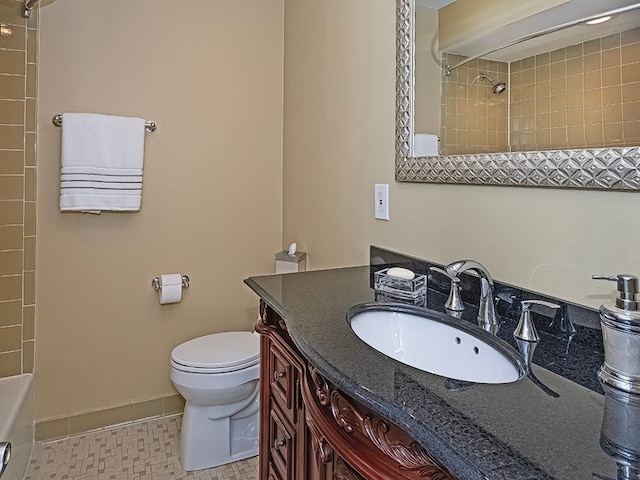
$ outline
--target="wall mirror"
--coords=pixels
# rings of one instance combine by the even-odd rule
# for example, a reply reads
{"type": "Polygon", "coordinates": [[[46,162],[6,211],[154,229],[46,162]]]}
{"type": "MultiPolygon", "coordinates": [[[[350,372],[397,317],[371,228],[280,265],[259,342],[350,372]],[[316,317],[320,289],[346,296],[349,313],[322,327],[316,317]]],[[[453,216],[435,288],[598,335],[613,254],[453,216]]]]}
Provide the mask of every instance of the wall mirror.
{"type": "Polygon", "coordinates": [[[448,6],[453,22],[440,14],[440,27],[437,10],[416,5],[424,0],[397,0],[396,89],[396,180],[411,182],[625,190],[640,190],[640,17],[640,5],[626,0],[605,0],[598,2],[571,0],[547,0],[535,2],[538,12],[505,12],[503,0],[485,0],[476,3],[481,9],[489,5],[487,12],[476,15],[460,0],[458,6],[465,9],[463,15],[448,6]],[[415,134],[437,134],[440,138],[438,153],[414,144],[415,134]],[[588,30],[585,20],[598,19],[603,12],[614,12],[606,28],[588,30]],[[501,9],[499,14],[491,11],[492,6],[501,9]]]}

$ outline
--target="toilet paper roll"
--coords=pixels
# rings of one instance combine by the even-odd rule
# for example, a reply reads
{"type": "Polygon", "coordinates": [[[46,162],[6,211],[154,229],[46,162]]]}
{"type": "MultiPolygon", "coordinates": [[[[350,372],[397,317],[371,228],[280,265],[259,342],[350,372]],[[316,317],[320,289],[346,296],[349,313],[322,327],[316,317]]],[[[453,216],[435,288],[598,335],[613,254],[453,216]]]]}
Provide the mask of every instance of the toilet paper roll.
{"type": "Polygon", "coordinates": [[[166,274],[160,275],[160,281],[159,298],[160,304],[164,304],[177,303],[181,302],[182,290],[182,275],[178,273],[179,274],[166,274]]]}
{"type": "Polygon", "coordinates": [[[439,155],[438,146],[438,142],[439,140],[437,135],[429,134],[414,134],[414,156],[419,157],[426,157],[437,156],[439,155]]]}

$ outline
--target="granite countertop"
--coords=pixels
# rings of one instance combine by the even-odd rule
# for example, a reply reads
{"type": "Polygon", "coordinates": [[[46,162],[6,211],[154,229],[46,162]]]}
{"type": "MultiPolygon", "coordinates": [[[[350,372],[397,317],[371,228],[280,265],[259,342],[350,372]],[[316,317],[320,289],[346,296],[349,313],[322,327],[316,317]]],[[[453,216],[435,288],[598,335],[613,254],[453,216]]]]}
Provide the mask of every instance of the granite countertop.
{"type": "MultiPolygon", "coordinates": [[[[595,372],[582,385],[571,376],[570,368],[554,373],[555,360],[549,358],[559,348],[550,337],[543,337],[540,346],[547,368],[534,364],[533,369],[537,377],[550,389],[558,393],[558,399],[549,395],[526,377],[512,384],[492,385],[475,385],[470,388],[451,389],[443,377],[427,373],[397,362],[376,351],[357,338],[347,323],[346,312],[352,305],[374,301],[374,291],[371,287],[371,267],[365,266],[290,274],[253,277],[246,280],[247,285],[284,319],[292,339],[303,355],[330,381],[346,393],[408,432],[460,479],[561,480],[609,479],[638,477],[616,477],[616,460],[601,448],[600,440],[606,401],[601,388],[588,384],[595,372]]],[[[446,297],[430,290],[428,307],[441,311],[446,297]]],[[[502,327],[510,335],[515,324],[502,327]]],[[[608,425],[608,437],[615,436],[608,425]]],[[[639,434],[632,432],[631,437],[636,441],[639,434]]]]}

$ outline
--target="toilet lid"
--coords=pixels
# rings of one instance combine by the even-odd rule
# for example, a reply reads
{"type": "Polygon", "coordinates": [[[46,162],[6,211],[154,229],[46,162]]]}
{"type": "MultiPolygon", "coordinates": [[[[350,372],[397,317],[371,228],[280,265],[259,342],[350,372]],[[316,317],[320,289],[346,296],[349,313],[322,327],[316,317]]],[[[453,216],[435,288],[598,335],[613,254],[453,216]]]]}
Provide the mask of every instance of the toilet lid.
{"type": "Polygon", "coordinates": [[[250,332],[225,332],[200,337],[186,342],[174,348],[171,355],[172,361],[180,365],[191,367],[207,369],[229,369],[234,367],[249,366],[259,362],[260,352],[260,340],[258,334],[250,332]]]}

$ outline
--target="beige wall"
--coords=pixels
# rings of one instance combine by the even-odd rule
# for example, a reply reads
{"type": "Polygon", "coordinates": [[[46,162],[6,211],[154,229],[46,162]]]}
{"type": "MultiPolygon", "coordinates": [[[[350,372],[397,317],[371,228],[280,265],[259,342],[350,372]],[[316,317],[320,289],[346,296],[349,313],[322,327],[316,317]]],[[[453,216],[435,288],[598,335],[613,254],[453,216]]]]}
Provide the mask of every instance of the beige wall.
{"type": "Polygon", "coordinates": [[[34,355],[36,220],[36,152],[37,62],[38,15],[36,11],[28,21],[21,15],[22,3],[11,0],[0,0],[0,127],[0,377],[32,372],[34,355]]]}
{"type": "Polygon", "coordinates": [[[257,313],[257,298],[241,283],[245,277],[274,271],[273,253],[281,248],[283,9],[282,0],[235,0],[176,2],[165,0],[86,0],[69,2],[60,0],[41,4],[41,38],[38,244],[36,388],[38,421],[137,402],[174,393],[169,377],[169,357],[172,347],[195,336],[230,329],[252,329],[257,313]],[[50,123],[53,114],[76,111],[139,116],[158,122],[158,130],[146,136],[142,210],[138,213],[90,215],[60,213],[58,207],[61,130],[50,123]],[[161,306],[149,283],[156,274],[178,272],[191,276],[191,285],[180,304],[161,306]]]}
{"type": "MultiPolygon", "coordinates": [[[[615,286],[590,280],[593,273],[640,272],[640,251],[637,244],[640,228],[636,213],[640,202],[640,193],[630,193],[396,183],[394,179],[395,53],[395,2],[391,0],[355,0],[314,2],[287,0],[285,16],[285,45],[284,242],[297,240],[300,248],[309,252],[309,264],[313,269],[368,263],[368,245],[376,244],[440,262],[470,257],[484,263],[497,279],[594,307],[612,298],[615,286]],[[373,219],[373,183],[390,183],[390,222],[373,219]]],[[[439,98],[435,96],[433,112],[437,116],[439,98]]]]}
{"type": "Polygon", "coordinates": [[[320,2],[308,2],[304,0],[286,0],[285,14],[284,193],[284,220],[283,243],[298,241],[298,248],[309,253],[307,267],[324,268],[367,263],[369,246],[389,224],[373,223],[373,183],[392,183],[393,167],[395,56],[395,2],[391,0],[324,0],[320,2]]]}

